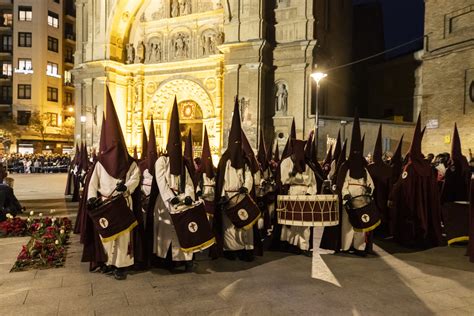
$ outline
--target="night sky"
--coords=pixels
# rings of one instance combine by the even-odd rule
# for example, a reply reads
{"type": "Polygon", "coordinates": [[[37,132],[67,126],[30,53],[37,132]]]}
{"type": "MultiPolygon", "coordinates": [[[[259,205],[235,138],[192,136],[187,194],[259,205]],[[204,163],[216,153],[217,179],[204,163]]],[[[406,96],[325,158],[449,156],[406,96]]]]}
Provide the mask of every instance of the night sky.
{"type": "MultiPolygon", "coordinates": [[[[384,22],[385,42],[386,49],[396,46],[414,39],[423,35],[424,29],[424,0],[378,0],[382,4],[384,22]]],[[[423,45],[423,41],[421,39],[420,41],[411,45],[402,48],[386,55],[389,58],[406,53],[421,49],[423,45]]],[[[353,0],[353,4],[366,3],[371,3],[377,1],[377,0],[353,0]]]]}

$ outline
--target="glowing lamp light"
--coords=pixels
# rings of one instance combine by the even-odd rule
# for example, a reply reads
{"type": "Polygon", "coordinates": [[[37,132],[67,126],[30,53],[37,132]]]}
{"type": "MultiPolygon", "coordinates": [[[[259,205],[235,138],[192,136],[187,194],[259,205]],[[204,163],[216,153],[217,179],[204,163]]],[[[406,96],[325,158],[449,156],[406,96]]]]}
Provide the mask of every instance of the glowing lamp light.
{"type": "Polygon", "coordinates": [[[327,73],[317,72],[312,74],[311,73],[311,77],[315,80],[318,85],[320,81],[326,77],[327,77],[327,73]]]}
{"type": "Polygon", "coordinates": [[[81,123],[86,123],[87,119],[86,116],[82,115],[80,118],[81,123]]]}
{"type": "Polygon", "coordinates": [[[69,107],[68,110],[70,112],[74,112],[74,108],[73,107],[69,107]]]}

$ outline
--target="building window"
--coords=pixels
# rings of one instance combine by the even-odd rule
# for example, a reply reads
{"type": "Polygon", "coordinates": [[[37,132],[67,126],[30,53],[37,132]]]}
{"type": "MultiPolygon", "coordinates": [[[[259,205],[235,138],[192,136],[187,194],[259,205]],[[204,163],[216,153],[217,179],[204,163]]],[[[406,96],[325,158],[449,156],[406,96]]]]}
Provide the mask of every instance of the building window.
{"type": "Polygon", "coordinates": [[[65,50],[65,62],[72,63],[74,63],[74,52],[73,48],[69,47],[66,47],[65,50]]]}
{"type": "Polygon", "coordinates": [[[32,7],[30,6],[20,6],[19,9],[19,20],[22,21],[32,21],[32,7]]]}
{"type": "Polygon", "coordinates": [[[49,51],[58,52],[58,39],[57,39],[53,37],[48,36],[48,49],[49,51]]]}
{"type": "Polygon", "coordinates": [[[72,76],[71,72],[66,70],[65,72],[64,70],[64,83],[67,85],[71,85],[72,83],[72,76]]]}
{"type": "Polygon", "coordinates": [[[48,126],[56,127],[58,124],[58,115],[59,114],[55,113],[48,112],[47,114],[46,112],[46,117],[48,126]]]}
{"type": "Polygon", "coordinates": [[[2,76],[5,77],[11,77],[13,72],[12,63],[10,62],[3,62],[2,67],[2,76]]]}
{"type": "Polygon", "coordinates": [[[2,25],[5,26],[12,26],[13,22],[13,14],[11,13],[4,13],[2,14],[3,20],[2,25]]]}
{"type": "Polygon", "coordinates": [[[73,104],[72,98],[73,100],[73,94],[68,92],[66,92],[65,95],[65,103],[66,105],[70,105],[73,104]]]}
{"type": "Polygon", "coordinates": [[[47,65],[47,75],[53,76],[57,76],[58,74],[58,64],[50,62],[48,62],[47,65]]]}
{"type": "Polygon", "coordinates": [[[27,59],[22,58],[18,59],[18,69],[21,70],[32,70],[32,63],[31,59],[27,59]]]}
{"type": "Polygon", "coordinates": [[[12,36],[10,35],[4,35],[2,36],[1,51],[4,52],[12,52],[12,36]]]}
{"type": "Polygon", "coordinates": [[[74,25],[70,23],[65,23],[65,38],[70,40],[75,41],[75,38],[74,25]]]}
{"type": "Polygon", "coordinates": [[[7,103],[11,103],[12,99],[12,87],[10,86],[1,86],[0,93],[0,103],[4,104],[7,103]]]}
{"type": "Polygon", "coordinates": [[[54,13],[55,12],[48,11],[48,25],[51,26],[55,28],[59,28],[59,18],[58,14],[54,13]]]}
{"type": "Polygon", "coordinates": [[[31,99],[31,85],[29,84],[18,84],[18,99],[31,99]]]}
{"type": "Polygon", "coordinates": [[[18,111],[17,114],[17,124],[20,125],[29,125],[31,116],[31,111],[18,111]]]}
{"type": "Polygon", "coordinates": [[[31,47],[32,45],[32,33],[30,32],[19,32],[18,35],[18,46],[21,47],[31,47]]]}
{"type": "Polygon", "coordinates": [[[48,101],[57,102],[58,100],[58,90],[57,88],[49,87],[47,89],[47,99],[48,101]]]}

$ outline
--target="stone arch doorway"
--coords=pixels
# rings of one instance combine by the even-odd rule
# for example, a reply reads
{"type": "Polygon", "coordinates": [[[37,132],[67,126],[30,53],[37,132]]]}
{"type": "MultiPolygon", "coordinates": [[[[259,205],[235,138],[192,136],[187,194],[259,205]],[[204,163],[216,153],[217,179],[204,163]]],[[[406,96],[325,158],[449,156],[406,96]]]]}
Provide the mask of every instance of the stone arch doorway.
{"type": "Polygon", "coordinates": [[[214,153],[219,154],[221,145],[220,129],[221,121],[220,113],[218,110],[221,106],[215,106],[211,95],[199,83],[189,79],[178,78],[169,80],[161,83],[151,95],[145,104],[144,111],[144,122],[148,127],[152,116],[156,129],[157,142],[162,149],[166,147],[169,125],[169,119],[175,96],[177,97],[182,136],[187,135],[188,129],[192,127],[193,141],[195,144],[195,154],[199,155],[201,150],[204,127],[207,127],[211,149],[214,153]]]}

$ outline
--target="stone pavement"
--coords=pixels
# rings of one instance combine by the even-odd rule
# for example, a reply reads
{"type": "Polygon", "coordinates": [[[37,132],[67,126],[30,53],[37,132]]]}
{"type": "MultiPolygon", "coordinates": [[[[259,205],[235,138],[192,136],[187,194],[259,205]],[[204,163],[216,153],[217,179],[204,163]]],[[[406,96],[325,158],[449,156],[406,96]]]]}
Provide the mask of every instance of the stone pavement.
{"type": "MultiPolygon", "coordinates": [[[[410,252],[388,243],[379,242],[375,249],[378,257],[361,258],[345,255],[335,255],[322,252],[313,258],[269,251],[252,263],[221,259],[212,261],[199,254],[194,273],[173,273],[157,269],[131,274],[126,281],[116,281],[111,277],[88,272],[88,265],[80,263],[81,249],[77,236],[72,236],[65,268],[9,273],[16,256],[27,239],[23,238],[0,239],[0,315],[185,315],[359,315],[474,315],[474,264],[469,263],[464,254],[465,248],[442,247],[423,251],[410,252]],[[312,260],[316,263],[312,271],[312,260]],[[311,274],[319,278],[311,278],[311,274]]],[[[29,201],[31,206],[38,210],[48,201],[29,201]]],[[[66,207],[73,213],[75,204],[66,203],[66,207]]]]}

